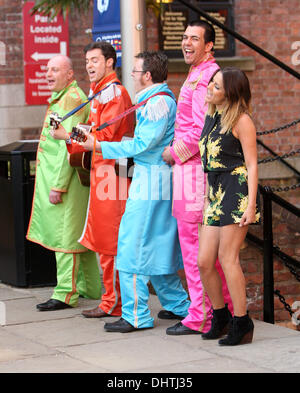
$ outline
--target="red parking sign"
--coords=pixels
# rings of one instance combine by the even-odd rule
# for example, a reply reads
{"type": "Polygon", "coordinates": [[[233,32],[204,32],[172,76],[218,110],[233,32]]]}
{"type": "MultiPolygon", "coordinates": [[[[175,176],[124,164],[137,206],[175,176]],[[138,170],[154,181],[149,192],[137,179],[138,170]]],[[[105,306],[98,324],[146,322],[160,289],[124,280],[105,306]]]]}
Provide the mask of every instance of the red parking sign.
{"type": "Polygon", "coordinates": [[[46,66],[50,58],[58,54],[69,55],[69,44],[68,19],[64,20],[62,15],[56,16],[51,22],[47,16],[39,14],[30,15],[30,9],[34,6],[34,2],[27,2],[23,7],[24,52],[24,70],[25,100],[27,105],[41,105],[48,104],[48,100],[51,95],[46,79],[46,66]]]}

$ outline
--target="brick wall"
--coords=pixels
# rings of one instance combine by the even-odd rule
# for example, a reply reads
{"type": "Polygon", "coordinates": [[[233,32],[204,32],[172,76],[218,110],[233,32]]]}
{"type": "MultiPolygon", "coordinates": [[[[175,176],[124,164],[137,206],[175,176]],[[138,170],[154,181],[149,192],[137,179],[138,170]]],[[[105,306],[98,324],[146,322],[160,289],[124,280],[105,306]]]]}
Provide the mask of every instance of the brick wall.
{"type": "Polygon", "coordinates": [[[70,52],[70,56],[73,62],[75,77],[79,85],[85,92],[87,95],[89,92],[89,82],[86,71],[85,66],[85,55],[82,49],[92,41],[92,33],[86,33],[86,29],[92,29],[93,17],[93,11],[92,9],[86,14],[81,15],[75,14],[70,17],[69,26],[70,52]]]}
{"type": "Polygon", "coordinates": [[[23,43],[22,14],[19,0],[0,0],[1,13],[0,14],[0,40],[5,44],[6,56],[6,65],[0,65],[0,84],[12,84],[23,83],[23,43]]]}
{"type": "MultiPolygon", "coordinates": [[[[292,43],[300,40],[299,9],[299,0],[292,0],[287,2],[282,0],[237,0],[235,8],[235,20],[236,30],[253,42],[298,72],[300,72],[300,66],[292,65],[292,56],[294,52],[291,48],[292,43]]],[[[253,106],[255,122],[259,131],[273,128],[290,122],[300,117],[299,108],[300,81],[248,48],[244,44],[237,42],[237,54],[243,56],[254,56],[256,64],[256,71],[248,73],[251,84],[253,96],[253,106]]],[[[273,134],[261,138],[264,143],[280,154],[300,148],[300,123],[298,126],[273,134]]]]}

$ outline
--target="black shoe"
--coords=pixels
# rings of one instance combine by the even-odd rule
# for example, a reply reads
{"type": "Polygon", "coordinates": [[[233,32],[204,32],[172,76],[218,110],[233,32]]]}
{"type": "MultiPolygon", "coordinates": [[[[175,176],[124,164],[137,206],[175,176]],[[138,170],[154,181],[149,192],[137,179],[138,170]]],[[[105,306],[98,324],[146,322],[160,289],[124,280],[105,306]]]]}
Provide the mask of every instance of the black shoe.
{"type": "Polygon", "coordinates": [[[162,310],[157,314],[158,318],[163,319],[174,320],[172,319],[183,320],[184,318],[186,318],[178,315],[177,315],[170,311],[166,310],[162,310]]]}
{"type": "Polygon", "coordinates": [[[47,302],[36,305],[36,308],[40,311],[51,311],[64,309],[68,308],[72,308],[71,306],[65,303],[55,299],[51,299],[47,301],[47,302]]]}
{"type": "Polygon", "coordinates": [[[254,325],[247,312],[247,314],[241,317],[233,317],[230,324],[228,336],[218,341],[220,346],[233,346],[241,344],[247,344],[252,342],[253,337],[254,325]]]}
{"type": "Polygon", "coordinates": [[[211,326],[210,330],[206,333],[203,333],[202,338],[206,340],[210,340],[219,338],[223,335],[228,334],[229,324],[232,318],[232,316],[226,304],[224,308],[220,309],[213,310],[213,317],[211,321],[211,326]]]}
{"type": "Polygon", "coordinates": [[[148,329],[146,328],[136,328],[126,321],[125,319],[121,318],[117,321],[112,323],[107,323],[104,325],[104,329],[108,332],[115,332],[126,333],[139,330],[148,329]]]}
{"type": "Polygon", "coordinates": [[[194,330],[191,329],[187,327],[180,322],[179,322],[173,326],[166,329],[166,334],[171,335],[185,335],[198,334],[202,334],[201,332],[194,330]]]}

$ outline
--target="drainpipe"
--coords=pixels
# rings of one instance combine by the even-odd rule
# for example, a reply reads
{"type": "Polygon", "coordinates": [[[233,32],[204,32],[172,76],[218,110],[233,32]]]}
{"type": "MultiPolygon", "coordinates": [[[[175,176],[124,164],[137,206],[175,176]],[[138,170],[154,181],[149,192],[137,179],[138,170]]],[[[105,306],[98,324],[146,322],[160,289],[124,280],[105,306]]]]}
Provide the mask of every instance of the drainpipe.
{"type": "Polygon", "coordinates": [[[121,25],[122,45],[122,83],[126,88],[133,101],[135,94],[133,83],[131,76],[131,71],[134,64],[134,56],[138,53],[146,50],[146,13],[145,0],[120,0],[121,25]]]}

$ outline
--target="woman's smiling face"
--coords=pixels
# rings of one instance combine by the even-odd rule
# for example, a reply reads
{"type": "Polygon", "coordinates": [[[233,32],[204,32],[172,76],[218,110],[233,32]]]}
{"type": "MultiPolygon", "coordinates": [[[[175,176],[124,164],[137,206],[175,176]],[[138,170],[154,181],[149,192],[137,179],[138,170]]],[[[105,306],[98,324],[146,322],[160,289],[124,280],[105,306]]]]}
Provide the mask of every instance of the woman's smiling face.
{"type": "Polygon", "coordinates": [[[206,100],[207,103],[213,104],[217,106],[222,106],[225,102],[226,100],[224,87],[223,83],[223,79],[222,72],[218,71],[214,76],[212,80],[209,84],[207,89],[206,100]]]}

